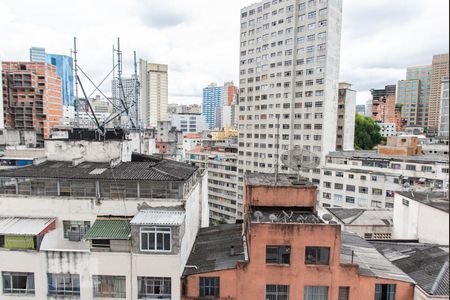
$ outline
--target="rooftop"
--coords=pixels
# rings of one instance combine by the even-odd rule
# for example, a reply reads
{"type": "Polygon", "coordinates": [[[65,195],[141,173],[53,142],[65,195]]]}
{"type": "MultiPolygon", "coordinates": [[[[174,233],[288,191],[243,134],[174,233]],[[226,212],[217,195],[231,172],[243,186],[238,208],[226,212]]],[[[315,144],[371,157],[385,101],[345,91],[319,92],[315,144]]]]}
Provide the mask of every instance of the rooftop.
{"type": "Polygon", "coordinates": [[[362,226],[393,226],[392,210],[386,209],[375,209],[339,208],[328,208],[327,210],[342,223],[345,225],[362,226]]]}
{"type": "Polygon", "coordinates": [[[179,226],[183,224],[185,217],[185,212],[181,211],[173,210],[174,211],[166,210],[141,210],[131,221],[131,225],[149,225],[172,226],[179,226]]]}
{"type": "Polygon", "coordinates": [[[349,232],[341,232],[341,263],[347,264],[351,264],[351,263],[359,265],[359,275],[387,279],[398,280],[406,282],[414,282],[410,277],[387,259],[371,244],[357,235],[349,232]]]}
{"type": "Polygon", "coordinates": [[[103,239],[122,240],[129,240],[131,231],[130,223],[129,219],[120,218],[114,219],[97,219],[92,226],[84,236],[83,239],[86,240],[99,240],[103,239]]]}
{"type": "Polygon", "coordinates": [[[246,182],[248,186],[259,186],[282,187],[296,187],[300,188],[309,187],[315,187],[315,185],[311,184],[308,179],[301,177],[299,181],[297,174],[279,174],[277,180],[275,174],[261,173],[246,173],[245,178],[246,178],[246,182]]]}
{"type": "Polygon", "coordinates": [[[184,272],[184,276],[233,269],[237,267],[238,262],[247,260],[245,251],[242,224],[232,224],[215,227],[202,228],[199,232],[189,258],[184,272]],[[231,255],[231,247],[234,247],[234,255],[231,255]]]}
{"type": "Polygon", "coordinates": [[[416,281],[420,288],[430,295],[441,296],[449,296],[449,260],[448,249],[444,249],[433,245],[389,242],[380,242],[371,242],[385,257],[416,281]]]}
{"type": "Polygon", "coordinates": [[[299,208],[293,208],[283,207],[279,208],[275,207],[252,207],[253,211],[251,213],[251,221],[254,223],[273,223],[284,224],[288,223],[293,224],[324,224],[324,222],[314,213],[308,210],[303,210],[299,208]]]}
{"type": "Polygon", "coordinates": [[[331,152],[329,153],[328,157],[332,157],[354,159],[372,159],[390,161],[402,161],[422,163],[449,163],[449,157],[446,155],[427,155],[409,156],[381,155],[376,152],[378,151],[364,150],[359,151],[353,151],[331,152]]]}
{"type": "Polygon", "coordinates": [[[39,234],[43,231],[56,220],[53,218],[35,218],[13,217],[0,217],[0,234],[3,235],[28,236],[35,236],[39,234]]]}
{"type": "Polygon", "coordinates": [[[443,211],[449,213],[449,200],[448,196],[443,193],[431,192],[433,193],[417,192],[398,192],[396,193],[400,195],[416,201],[429,206],[443,211]]]}
{"type": "Polygon", "coordinates": [[[165,181],[186,181],[197,171],[197,167],[191,165],[170,160],[158,160],[143,162],[123,162],[112,168],[109,163],[101,163],[85,162],[73,167],[72,162],[54,161],[47,161],[39,165],[35,165],[9,170],[0,170],[0,177],[13,178],[32,178],[63,179],[106,180],[134,180],[165,181]]]}

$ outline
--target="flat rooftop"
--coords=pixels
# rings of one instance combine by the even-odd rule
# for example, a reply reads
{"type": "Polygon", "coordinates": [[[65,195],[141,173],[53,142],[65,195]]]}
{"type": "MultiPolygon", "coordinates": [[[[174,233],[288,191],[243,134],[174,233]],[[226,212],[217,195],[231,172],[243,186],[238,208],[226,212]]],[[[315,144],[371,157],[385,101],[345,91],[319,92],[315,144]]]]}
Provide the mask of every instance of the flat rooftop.
{"type": "Polygon", "coordinates": [[[296,187],[300,188],[311,187],[316,187],[308,181],[308,179],[301,177],[299,181],[297,174],[279,174],[277,179],[275,174],[271,173],[246,173],[245,178],[247,185],[252,186],[257,186],[280,187],[296,187]]]}
{"type": "Polygon", "coordinates": [[[449,163],[449,157],[446,155],[435,155],[437,154],[429,155],[408,156],[382,155],[377,153],[377,151],[367,150],[363,150],[359,151],[353,151],[331,152],[329,153],[328,157],[343,158],[354,159],[358,160],[359,159],[365,160],[366,159],[372,159],[388,161],[405,161],[415,163],[413,162],[422,163],[449,163]]]}
{"type": "Polygon", "coordinates": [[[314,213],[310,211],[297,208],[279,207],[281,208],[273,207],[252,207],[251,215],[250,218],[252,223],[260,223],[283,224],[324,224],[324,222],[314,213]]]}
{"type": "Polygon", "coordinates": [[[449,196],[444,193],[439,193],[435,192],[431,193],[419,192],[398,192],[396,193],[400,195],[421,203],[432,207],[443,211],[449,213],[449,196]]]}
{"type": "Polygon", "coordinates": [[[200,229],[190,255],[184,271],[184,276],[206,273],[224,270],[235,269],[239,261],[245,261],[247,256],[246,251],[246,247],[244,246],[243,229],[242,224],[232,224],[230,225],[225,225],[200,229]],[[232,246],[234,250],[234,255],[232,255],[231,250],[232,246]]]}

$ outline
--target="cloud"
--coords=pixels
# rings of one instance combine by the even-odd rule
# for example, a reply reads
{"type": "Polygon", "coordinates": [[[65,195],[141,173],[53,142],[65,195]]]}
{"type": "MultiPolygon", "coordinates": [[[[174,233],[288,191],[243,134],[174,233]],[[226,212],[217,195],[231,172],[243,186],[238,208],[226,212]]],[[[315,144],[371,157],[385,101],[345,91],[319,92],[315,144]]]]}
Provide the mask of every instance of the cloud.
{"type": "Polygon", "coordinates": [[[154,3],[157,1],[145,1],[137,6],[137,14],[145,25],[152,28],[163,29],[174,27],[189,21],[189,15],[184,14],[180,7],[175,6],[174,2],[166,1],[162,1],[159,3],[154,3]]]}

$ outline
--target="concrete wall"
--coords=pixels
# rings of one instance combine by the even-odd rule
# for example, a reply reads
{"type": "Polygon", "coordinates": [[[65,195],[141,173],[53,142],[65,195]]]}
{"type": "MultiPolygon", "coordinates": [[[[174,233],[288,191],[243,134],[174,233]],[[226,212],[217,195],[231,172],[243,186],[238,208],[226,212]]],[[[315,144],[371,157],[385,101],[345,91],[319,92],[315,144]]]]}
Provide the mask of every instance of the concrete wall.
{"type": "Polygon", "coordinates": [[[245,191],[245,195],[246,199],[251,199],[251,203],[247,203],[250,205],[255,206],[295,207],[305,207],[316,208],[316,187],[305,188],[301,189],[295,186],[282,188],[278,187],[256,186],[246,186],[245,191]]]}

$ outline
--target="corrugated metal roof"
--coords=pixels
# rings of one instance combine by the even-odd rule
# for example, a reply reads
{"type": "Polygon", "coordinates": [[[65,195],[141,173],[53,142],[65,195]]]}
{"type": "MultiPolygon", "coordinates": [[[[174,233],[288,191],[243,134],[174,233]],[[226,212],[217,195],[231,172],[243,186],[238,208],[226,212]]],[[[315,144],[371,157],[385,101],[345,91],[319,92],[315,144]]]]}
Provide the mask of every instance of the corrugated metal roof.
{"type": "Polygon", "coordinates": [[[98,239],[126,240],[130,238],[131,227],[130,226],[129,220],[99,219],[94,222],[92,226],[84,236],[83,239],[87,240],[98,239]]]}
{"type": "Polygon", "coordinates": [[[156,210],[142,210],[132,219],[131,224],[134,225],[159,225],[178,226],[182,225],[184,221],[185,217],[185,211],[156,210]]]}
{"type": "Polygon", "coordinates": [[[33,218],[11,217],[0,217],[0,234],[5,235],[33,236],[37,235],[49,226],[49,225],[56,220],[52,218],[33,218]]]}

